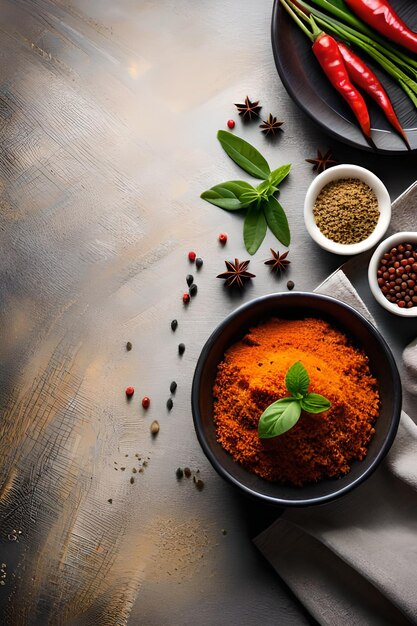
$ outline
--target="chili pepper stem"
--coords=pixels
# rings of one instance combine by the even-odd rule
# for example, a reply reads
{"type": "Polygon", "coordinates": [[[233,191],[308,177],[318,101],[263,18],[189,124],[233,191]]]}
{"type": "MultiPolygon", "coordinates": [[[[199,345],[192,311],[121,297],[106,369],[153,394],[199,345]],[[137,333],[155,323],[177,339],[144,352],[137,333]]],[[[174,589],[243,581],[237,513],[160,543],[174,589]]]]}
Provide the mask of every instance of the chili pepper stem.
{"type": "Polygon", "coordinates": [[[318,35],[313,35],[313,32],[310,31],[301,20],[296,13],[294,9],[299,8],[292,4],[291,2],[291,7],[285,0],[278,0],[284,8],[295,21],[302,30],[313,43],[318,35]]]}

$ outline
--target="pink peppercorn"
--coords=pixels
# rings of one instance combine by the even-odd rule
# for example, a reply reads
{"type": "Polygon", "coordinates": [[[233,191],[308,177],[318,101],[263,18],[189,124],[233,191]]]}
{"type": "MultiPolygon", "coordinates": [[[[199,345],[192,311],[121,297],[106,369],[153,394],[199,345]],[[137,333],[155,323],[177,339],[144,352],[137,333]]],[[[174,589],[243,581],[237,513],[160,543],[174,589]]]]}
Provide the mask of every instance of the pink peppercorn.
{"type": "Polygon", "coordinates": [[[227,122],[227,125],[229,129],[233,129],[235,126],[235,121],[233,119],[229,119],[227,122]]]}
{"type": "Polygon", "coordinates": [[[132,397],[134,393],[134,388],[131,386],[130,386],[126,388],[125,392],[127,397],[132,397]]]}
{"type": "Polygon", "coordinates": [[[194,262],[196,258],[196,253],[194,251],[190,251],[188,254],[188,258],[190,262],[194,262]]]}
{"type": "Polygon", "coordinates": [[[184,293],[182,297],[184,304],[188,304],[190,301],[190,295],[188,293],[184,293]]]}
{"type": "Polygon", "coordinates": [[[150,404],[150,398],[146,396],[142,398],[142,407],[145,409],[149,408],[150,404]]]}
{"type": "Polygon", "coordinates": [[[223,232],[219,234],[218,238],[220,243],[224,245],[227,241],[228,236],[226,235],[228,234],[223,232]]]}

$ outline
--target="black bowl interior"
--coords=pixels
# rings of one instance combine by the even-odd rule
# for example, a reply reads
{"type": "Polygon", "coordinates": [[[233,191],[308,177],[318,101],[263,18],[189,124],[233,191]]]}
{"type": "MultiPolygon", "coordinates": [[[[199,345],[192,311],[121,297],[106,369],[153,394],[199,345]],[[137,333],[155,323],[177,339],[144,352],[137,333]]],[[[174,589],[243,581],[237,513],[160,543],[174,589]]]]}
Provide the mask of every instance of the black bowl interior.
{"type": "Polygon", "coordinates": [[[401,409],[401,384],[395,361],[387,344],[375,327],[353,308],[333,298],[317,294],[294,293],[274,294],[262,297],[244,305],[228,316],[215,330],[206,342],[197,364],[192,385],[192,411],[197,436],[206,456],[220,475],[239,488],[246,494],[280,506],[304,506],[327,502],[347,492],[367,478],[376,468],[391,446],[397,430],[401,409]],[[376,432],[371,441],[367,455],[363,461],[354,462],[350,472],[340,479],[329,479],[300,487],[268,482],[249,472],[233,460],[217,441],[213,417],[213,399],[212,390],[217,371],[217,367],[229,347],[244,336],[248,329],[272,317],[291,319],[301,319],[307,317],[317,317],[327,321],[344,332],[355,345],[364,349],[369,358],[371,372],[377,378],[381,401],[380,415],[375,426],[376,432]]]}

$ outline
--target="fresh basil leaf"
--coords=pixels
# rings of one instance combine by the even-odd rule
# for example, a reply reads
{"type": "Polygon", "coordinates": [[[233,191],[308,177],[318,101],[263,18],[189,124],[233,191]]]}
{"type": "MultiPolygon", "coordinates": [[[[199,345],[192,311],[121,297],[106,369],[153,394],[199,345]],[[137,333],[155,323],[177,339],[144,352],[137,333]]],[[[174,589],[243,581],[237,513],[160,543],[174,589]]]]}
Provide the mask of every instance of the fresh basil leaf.
{"type": "Polygon", "coordinates": [[[269,165],[265,159],[256,148],[236,135],[220,129],[217,134],[218,139],[228,156],[238,165],[247,172],[256,178],[264,179],[268,178],[270,171],[269,165]]]}
{"type": "Polygon", "coordinates": [[[241,198],[245,193],[253,191],[257,199],[257,194],[254,187],[245,181],[228,181],[215,186],[201,194],[201,198],[223,209],[232,211],[241,209],[247,207],[250,202],[241,198]]]}
{"type": "Polygon", "coordinates": [[[268,179],[257,185],[256,190],[257,191],[259,195],[264,195],[269,196],[279,190],[277,189],[279,188],[275,187],[268,179]]]}
{"type": "Polygon", "coordinates": [[[270,196],[268,200],[262,203],[263,210],[269,227],[277,239],[285,246],[289,246],[290,242],[290,233],[288,221],[283,208],[274,196],[270,196]]]}
{"type": "Polygon", "coordinates": [[[284,433],[291,429],[297,422],[301,413],[301,407],[299,402],[293,398],[282,398],[268,406],[262,414],[258,424],[258,434],[260,438],[270,438],[275,437],[284,433]]]}
{"type": "Polygon", "coordinates": [[[255,188],[252,189],[254,190],[250,190],[242,194],[241,198],[240,198],[242,202],[251,203],[259,200],[259,195],[255,188]]]}
{"type": "Polygon", "coordinates": [[[300,400],[301,407],[304,411],[315,414],[322,412],[330,408],[331,404],[329,400],[323,396],[319,394],[314,393],[310,393],[300,400]]]}
{"type": "Polygon", "coordinates": [[[310,381],[309,376],[305,368],[301,362],[297,361],[289,368],[286,374],[285,381],[286,386],[288,390],[293,396],[297,398],[301,398],[307,394],[309,383],[310,381]]]}
{"type": "Polygon", "coordinates": [[[271,184],[276,187],[284,180],[289,173],[291,168],[291,164],[287,164],[282,166],[281,166],[274,170],[270,173],[268,179],[271,184]]]}
{"type": "Polygon", "coordinates": [[[265,237],[267,228],[267,225],[265,217],[262,211],[255,205],[250,206],[245,217],[243,229],[243,234],[245,246],[249,254],[254,254],[258,249],[265,237]]]}

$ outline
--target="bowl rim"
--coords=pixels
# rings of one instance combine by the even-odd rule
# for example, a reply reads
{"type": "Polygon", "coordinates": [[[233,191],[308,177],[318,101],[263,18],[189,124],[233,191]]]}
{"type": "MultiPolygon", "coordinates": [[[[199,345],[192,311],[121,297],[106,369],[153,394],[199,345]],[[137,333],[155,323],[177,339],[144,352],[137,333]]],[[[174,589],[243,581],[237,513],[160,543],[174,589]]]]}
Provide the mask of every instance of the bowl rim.
{"type": "Polygon", "coordinates": [[[312,292],[295,291],[290,293],[283,292],[264,295],[246,302],[227,315],[215,328],[206,341],[202,349],[195,368],[191,390],[191,403],[194,428],[198,440],[205,454],[212,466],[222,478],[251,498],[272,505],[282,507],[304,507],[327,503],[336,499],[347,493],[365,481],[377,468],[389,450],[396,435],[401,414],[402,398],[402,389],[400,377],[394,357],[385,339],[376,327],[352,306],[331,296],[312,292]],[[214,343],[226,326],[243,312],[263,301],[278,301],[283,298],[294,299],[298,297],[312,297],[317,300],[331,302],[346,309],[363,323],[367,329],[379,342],[387,358],[393,378],[393,417],[386,437],[379,451],[369,466],[353,481],[329,494],[305,499],[293,500],[263,494],[245,485],[228,473],[214,455],[203,434],[203,428],[199,408],[199,387],[202,382],[202,372],[205,361],[211,350],[214,343]]]}
{"type": "Polygon", "coordinates": [[[383,294],[377,282],[377,272],[379,260],[386,251],[393,245],[409,240],[417,243],[417,231],[398,231],[383,240],[376,248],[372,255],[368,265],[368,281],[370,289],[374,297],[381,306],[391,313],[398,316],[410,318],[417,317],[417,306],[407,309],[403,309],[388,301],[383,294]]]}
{"type": "Polygon", "coordinates": [[[371,171],[361,166],[350,164],[340,164],[327,169],[319,174],[310,184],[307,190],[304,201],[304,220],[307,231],[315,242],[324,249],[337,255],[354,255],[370,249],[378,243],[388,228],[391,218],[391,201],[389,193],[382,180],[371,171]],[[316,225],[313,214],[313,209],[315,201],[322,188],[328,183],[346,177],[353,177],[358,178],[367,184],[373,189],[377,197],[380,214],[377,224],[373,232],[363,241],[353,244],[343,244],[335,242],[325,236],[316,225]]]}

